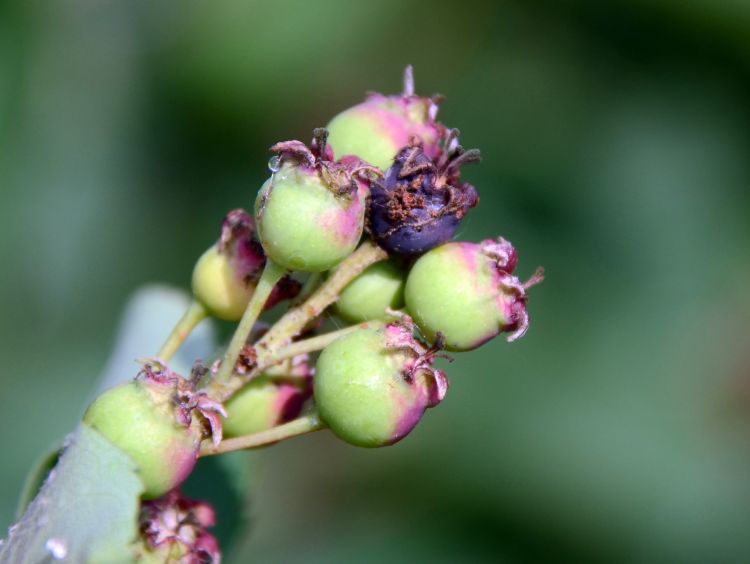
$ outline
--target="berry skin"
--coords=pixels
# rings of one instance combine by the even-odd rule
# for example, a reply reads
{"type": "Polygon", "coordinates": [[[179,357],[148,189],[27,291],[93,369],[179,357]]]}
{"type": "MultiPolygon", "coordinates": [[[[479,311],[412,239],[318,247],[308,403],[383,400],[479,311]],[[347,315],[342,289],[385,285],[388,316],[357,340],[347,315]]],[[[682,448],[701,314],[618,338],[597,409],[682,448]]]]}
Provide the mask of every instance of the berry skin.
{"type": "Polygon", "coordinates": [[[391,254],[406,256],[418,255],[451,239],[468,210],[479,202],[478,194],[472,185],[460,181],[460,166],[466,163],[479,161],[478,150],[464,151],[457,143],[457,130],[452,130],[447,139],[444,153],[436,160],[429,158],[421,144],[411,144],[399,152],[392,166],[387,172],[383,181],[374,183],[371,188],[371,203],[368,213],[368,227],[375,242],[391,254]]]}
{"type": "Polygon", "coordinates": [[[326,145],[326,130],[316,130],[311,150],[299,141],[281,142],[270,149],[280,154],[280,166],[260,189],[255,206],[259,238],[267,257],[286,269],[308,272],[322,272],[336,265],[354,250],[362,235],[366,200],[369,191],[368,180],[373,168],[354,158],[348,158],[333,162],[331,149],[326,145]]]}
{"type": "MultiPolygon", "coordinates": [[[[228,321],[239,321],[252,296],[266,260],[262,247],[255,237],[255,230],[251,216],[241,208],[228,213],[223,222],[220,239],[201,256],[195,265],[192,278],[193,295],[213,316],[228,321]]],[[[294,297],[299,291],[299,283],[287,277],[275,287],[265,307],[270,308],[281,300],[294,297]]]]}
{"type": "Polygon", "coordinates": [[[425,348],[412,337],[410,328],[405,328],[397,324],[390,324],[385,326],[363,329],[340,338],[325,349],[319,357],[313,382],[315,400],[320,417],[340,439],[357,446],[378,447],[393,444],[408,434],[418,423],[427,407],[432,407],[441,401],[447,388],[447,380],[442,372],[431,368],[433,352],[425,348]]]}
{"type": "Polygon", "coordinates": [[[299,414],[305,399],[304,391],[291,384],[275,382],[267,376],[262,375],[255,378],[232,397],[225,405],[228,416],[223,423],[224,434],[228,437],[232,437],[250,434],[269,429],[294,418],[299,414]]]}
{"type": "Polygon", "coordinates": [[[84,415],[83,422],[93,428],[128,455],[137,464],[143,485],[145,498],[156,498],[179,485],[191,472],[195,464],[207,424],[216,432],[215,441],[221,440],[220,424],[214,412],[222,412],[221,407],[209,401],[200,393],[195,394],[189,391],[187,382],[164,367],[147,364],[142,372],[144,376],[106,391],[91,404],[84,415]]]}
{"type": "Polygon", "coordinates": [[[336,156],[353,155],[383,170],[387,169],[400,149],[409,144],[413,137],[422,142],[428,155],[435,158],[439,152],[439,140],[444,127],[435,120],[438,108],[436,99],[415,96],[411,66],[406,68],[404,80],[404,91],[402,95],[387,96],[375,93],[369,95],[364,102],[346,110],[332,119],[327,128],[330,132],[329,141],[336,156]]]}
{"type": "Polygon", "coordinates": [[[225,256],[221,254],[216,246],[212,246],[200,257],[194,269],[192,279],[193,295],[216,317],[228,321],[239,321],[255,289],[255,284],[238,277],[235,270],[225,256]]]}
{"type": "Polygon", "coordinates": [[[382,261],[372,265],[345,287],[334,307],[335,313],[347,322],[356,323],[374,320],[383,320],[387,318],[386,309],[401,309],[404,304],[403,296],[405,280],[405,274],[401,268],[392,261],[382,261]]]}
{"type": "Polygon", "coordinates": [[[169,403],[158,402],[141,382],[134,381],[109,390],[94,401],[84,416],[84,422],[101,433],[136,462],[139,468],[139,474],[145,486],[144,496],[148,498],[158,497],[180,484],[190,473],[196,461],[201,438],[200,428],[194,427],[184,428],[176,422],[169,403]]]}
{"type": "Polygon", "coordinates": [[[464,351],[476,348],[503,332],[511,332],[507,341],[512,341],[522,336],[528,328],[528,315],[526,309],[527,289],[543,279],[541,268],[527,283],[522,283],[512,273],[517,261],[515,250],[509,242],[501,238],[496,241],[486,240],[479,244],[460,242],[445,244],[430,251],[418,259],[410,271],[405,288],[405,298],[407,310],[425,336],[432,340],[440,333],[447,350],[464,351]]]}

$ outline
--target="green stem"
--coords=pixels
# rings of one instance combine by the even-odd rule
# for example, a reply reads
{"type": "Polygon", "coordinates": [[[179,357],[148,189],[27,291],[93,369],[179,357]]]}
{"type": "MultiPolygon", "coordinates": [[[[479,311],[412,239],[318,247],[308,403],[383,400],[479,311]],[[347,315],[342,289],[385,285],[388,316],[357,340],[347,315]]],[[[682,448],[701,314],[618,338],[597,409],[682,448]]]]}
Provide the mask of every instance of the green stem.
{"type": "Polygon", "coordinates": [[[373,321],[362,323],[306,339],[294,342],[275,351],[264,349],[265,354],[259,354],[257,358],[257,369],[262,370],[282,360],[302,354],[321,350],[336,340],[346,335],[361,329],[365,329],[371,326],[381,325],[380,321],[373,321]]]}
{"type": "Polygon", "coordinates": [[[300,303],[307,299],[319,286],[322,280],[323,273],[318,272],[316,273],[311,273],[308,278],[305,282],[299,294],[295,300],[296,303],[300,303]]]}
{"type": "Polygon", "coordinates": [[[224,440],[216,447],[210,444],[205,445],[200,452],[201,457],[210,456],[240,450],[251,449],[261,447],[287,439],[323,429],[325,426],[320,420],[316,412],[275,427],[256,433],[224,440]]]}
{"type": "Polygon", "coordinates": [[[271,353],[285,343],[289,342],[303,330],[307,323],[319,316],[328,306],[335,302],[343,288],[370,265],[386,259],[388,255],[385,251],[370,241],[365,241],[357,250],[344,260],[323,284],[302,304],[288,311],[256,344],[256,353],[260,355],[271,353]]]}
{"type": "Polygon", "coordinates": [[[177,323],[157,354],[157,358],[165,362],[170,360],[187,338],[192,331],[201,321],[207,317],[208,313],[203,305],[195,299],[191,304],[177,323]]]}
{"type": "Polygon", "coordinates": [[[250,333],[265,305],[272,290],[285,273],[285,269],[268,259],[260,279],[249,303],[224,355],[221,365],[214,379],[217,384],[224,384],[230,380],[242,349],[245,345],[250,333]]]}

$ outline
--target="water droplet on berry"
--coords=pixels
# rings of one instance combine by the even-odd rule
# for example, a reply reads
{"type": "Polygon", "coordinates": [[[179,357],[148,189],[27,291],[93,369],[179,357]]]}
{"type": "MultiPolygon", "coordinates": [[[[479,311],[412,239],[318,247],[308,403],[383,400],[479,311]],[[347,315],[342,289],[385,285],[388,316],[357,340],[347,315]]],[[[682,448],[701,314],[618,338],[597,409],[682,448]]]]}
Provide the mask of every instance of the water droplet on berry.
{"type": "Polygon", "coordinates": [[[281,160],[279,156],[274,156],[269,159],[268,163],[268,167],[271,172],[275,173],[279,171],[281,167],[281,160]]]}
{"type": "Polygon", "coordinates": [[[67,547],[63,541],[57,538],[51,538],[46,541],[45,546],[46,550],[48,550],[54,559],[58,560],[62,560],[66,558],[68,551],[67,547]]]}

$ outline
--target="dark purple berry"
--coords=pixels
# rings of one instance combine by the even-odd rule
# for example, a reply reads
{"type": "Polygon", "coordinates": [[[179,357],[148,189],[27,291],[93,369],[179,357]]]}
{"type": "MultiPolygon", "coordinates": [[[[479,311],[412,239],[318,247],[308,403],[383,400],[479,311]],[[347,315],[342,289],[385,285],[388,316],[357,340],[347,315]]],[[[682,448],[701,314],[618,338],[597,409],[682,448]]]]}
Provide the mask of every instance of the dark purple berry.
{"type": "Polygon", "coordinates": [[[451,239],[468,210],[476,205],[479,199],[475,188],[470,184],[460,181],[460,165],[479,161],[479,150],[466,151],[457,144],[457,131],[452,130],[446,140],[443,152],[435,161],[424,152],[422,144],[415,142],[401,150],[382,182],[373,184],[371,188],[371,203],[368,213],[368,227],[375,242],[390,253],[405,256],[421,254],[451,239]]]}

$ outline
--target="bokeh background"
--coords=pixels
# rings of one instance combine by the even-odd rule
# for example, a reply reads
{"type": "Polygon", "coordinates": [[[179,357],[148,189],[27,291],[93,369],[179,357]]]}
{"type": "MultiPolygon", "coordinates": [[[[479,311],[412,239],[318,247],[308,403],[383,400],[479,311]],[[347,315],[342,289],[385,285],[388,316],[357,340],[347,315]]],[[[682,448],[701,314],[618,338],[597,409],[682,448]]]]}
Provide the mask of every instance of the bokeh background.
{"type": "MultiPolygon", "coordinates": [[[[373,90],[397,93],[404,64],[414,64],[419,92],[446,94],[441,120],[462,130],[464,145],[482,148],[484,163],[465,172],[481,193],[482,205],[468,215],[460,237],[471,241],[503,234],[519,247],[521,276],[544,264],[548,278],[531,295],[532,328],[523,340],[510,345],[499,339],[470,354],[455,355],[448,398],[400,445],[375,451],[355,449],[322,432],[237,459],[247,467],[249,527],[234,527],[230,562],[750,562],[750,351],[748,282],[750,170],[750,3],[734,0],[664,0],[346,1],[96,2],[92,0],[7,0],[0,4],[0,502],[0,527],[10,525],[24,475],[40,452],[75,425],[113,345],[119,314],[136,288],[157,280],[186,288],[193,261],[214,238],[225,210],[250,205],[267,172],[268,146],[278,140],[309,137],[311,130],[373,90]]],[[[209,472],[196,487],[217,496],[224,478],[209,472]]],[[[231,503],[220,506],[225,528],[234,515],[231,503]]]]}

